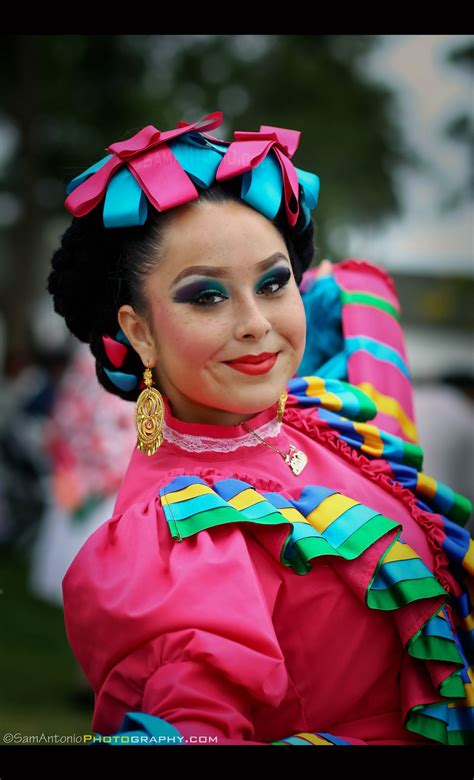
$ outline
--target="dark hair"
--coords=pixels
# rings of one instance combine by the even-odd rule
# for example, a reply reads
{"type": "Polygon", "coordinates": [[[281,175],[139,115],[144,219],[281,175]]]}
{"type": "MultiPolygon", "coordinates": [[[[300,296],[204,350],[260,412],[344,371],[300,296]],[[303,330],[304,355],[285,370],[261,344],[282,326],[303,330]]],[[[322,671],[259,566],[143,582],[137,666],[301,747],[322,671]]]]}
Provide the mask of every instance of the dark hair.
{"type": "MultiPolygon", "coordinates": [[[[137,313],[145,318],[153,332],[152,319],[143,284],[145,277],[155,269],[160,248],[163,242],[167,224],[177,209],[159,212],[148,203],[148,218],[143,226],[106,229],[103,223],[103,203],[99,203],[92,211],[80,218],[73,217],[71,224],[61,236],[61,243],[52,256],[52,270],[48,276],[47,289],[53,297],[55,311],[63,316],[70,331],[80,340],[89,344],[96,361],[96,372],[99,383],[108,391],[127,400],[136,401],[140,392],[139,385],[144,369],[140,355],[130,347],[119,371],[137,376],[137,386],[131,391],[120,390],[110,379],[103,369],[118,370],[110,363],[104,348],[101,334],[107,334],[114,338],[120,328],[117,313],[122,305],[130,304],[137,313]]],[[[286,220],[284,200],[273,222],[285,240],[296,282],[299,287],[304,272],[310,265],[315,253],[313,221],[300,233],[305,221],[302,208],[297,224],[291,229],[286,220]]],[[[199,198],[192,202],[207,201],[218,203],[234,200],[245,205],[240,196],[242,180],[240,176],[221,182],[214,182],[208,189],[199,189],[199,198]]]]}

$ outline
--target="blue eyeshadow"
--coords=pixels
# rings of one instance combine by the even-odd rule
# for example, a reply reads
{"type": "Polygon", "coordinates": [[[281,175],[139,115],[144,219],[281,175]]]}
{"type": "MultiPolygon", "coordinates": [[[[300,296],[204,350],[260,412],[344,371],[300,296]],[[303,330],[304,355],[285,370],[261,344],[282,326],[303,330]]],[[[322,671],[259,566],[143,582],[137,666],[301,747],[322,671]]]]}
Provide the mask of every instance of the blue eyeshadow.
{"type": "Polygon", "coordinates": [[[205,292],[218,292],[226,296],[226,291],[217,281],[207,282],[198,281],[200,282],[195,282],[179,290],[175,295],[174,300],[180,302],[192,300],[196,297],[205,292]]]}
{"type": "MultiPolygon", "coordinates": [[[[228,295],[226,289],[216,280],[201,280],[190,284],[182,288],[174,295],[174,302],[189,302],[197,298],[203,293],[212,292],[216,292],[224,296],[228,295]]],[[[275,278],[283,278],[286,280],[291,274],[288,266],[280,266],[269,271],[261,278],[257,284],[257,288],[269,280],[275,278]]]]}

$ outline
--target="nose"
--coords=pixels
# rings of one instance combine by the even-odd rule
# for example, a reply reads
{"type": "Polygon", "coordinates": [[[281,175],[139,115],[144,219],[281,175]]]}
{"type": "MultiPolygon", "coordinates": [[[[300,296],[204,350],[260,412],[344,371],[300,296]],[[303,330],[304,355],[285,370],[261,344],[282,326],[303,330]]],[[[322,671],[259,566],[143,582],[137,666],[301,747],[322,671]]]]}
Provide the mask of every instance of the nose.
{"type": "Polygon", "coordinates": [[[247,295],[242,295],[234,310],[235,323],[234,334],[237,339],[242,339],[253,338],[256,342],[261,341],[264,337],[271,329],[272,325],[268,318],[263,311],[262,303],[255,298],[252,292],[247,295]]]}

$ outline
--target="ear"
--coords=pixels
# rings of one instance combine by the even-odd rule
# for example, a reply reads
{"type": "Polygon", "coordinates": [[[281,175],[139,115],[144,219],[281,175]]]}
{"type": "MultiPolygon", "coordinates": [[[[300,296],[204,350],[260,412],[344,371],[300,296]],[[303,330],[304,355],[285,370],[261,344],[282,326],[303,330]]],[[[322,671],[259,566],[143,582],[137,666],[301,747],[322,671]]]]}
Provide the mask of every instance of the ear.
{"type": "Polygon", "coordinates": [[[126,304],[121,307],[117,314],[118,323],[128,339],[131,345],[140,356],[144,365],[155,365],[158,358],[158,350],[153,335],[145,318],[137,314],[131,305],[126,304]]]}

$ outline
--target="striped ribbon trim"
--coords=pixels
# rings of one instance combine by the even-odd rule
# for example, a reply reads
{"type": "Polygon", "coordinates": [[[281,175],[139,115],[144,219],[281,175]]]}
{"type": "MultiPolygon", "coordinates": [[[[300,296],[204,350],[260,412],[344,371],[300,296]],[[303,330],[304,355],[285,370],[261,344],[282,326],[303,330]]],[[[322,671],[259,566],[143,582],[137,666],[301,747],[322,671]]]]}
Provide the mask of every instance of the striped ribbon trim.
{"type": "Polygon", "coordinates": [[[408,467],[389,462],[394,479],[405,487],[423,496],[426,491],[427,498],[431,500],[431,507],[419,498],[416,503],[427,512],[435,511],[442,520],[444,537],[441,546],[449,562],[449,570],[459,590],[453,597],[454,615],[459,638],[468,662],[474,666],[474,621],[473,617],[474,589],[473,585],[474,569],[474,541],[467,530],[462,527],[470,513],[470,503],[464,497],[454,493],[450,488],[408,467]],[[454,520],[447,518],[446,512],[450,513],[454,520]]]}
{"type": "MultiPolygon", "coordinates": [[[[437,694],[451,701],[412,707],[405,714],[405,725],[407,729],[444,744],[474,744],[473,679],[461,643],[447,612],[444,607],[450,597],[418,555],[401,537],[401,525],[361,503],[334,490],[315,485],[308,485],[303,488],[298,500],[291,500],[277,492],[258,493],[248,482],[233,478],[218,480],[211,486],[197,475],[179,475],[158,491],[172,538],[181,542],[202,530],[233,522],[272,525],[289,524],[288,535],[281,548],[280,562],[302,576],[312,569],[312,560],[328,554],[337,562],[354,560],[378,540],[387,535],[387,546],[379,559],[364,597],[366,605],[371,609],[399,611],[403,606],[403,614],[399,615],[401,639],[408,653],[415,658],[425,661],[437,694]],[[433,615],[416,628],[418,610],[410,612],[410,606],[423,599],[433,599],[433,615]]],[[[347,570],[338,569],[357,593],[357,583],[352,582],[347,570]]]]}
{"type": "Polygon", "coordinates": [[[458,523],[465,525],[472,511],[472,504],[468,499],[432,477],[421,472],[423,461],[423,451],[420,445],[406,441],[400,437],[382,430],[377,426],[366,421],[375,415],[376,407],[373,400],[360,389],[339,380],[310,376],[291,379],[287,385],[287,406],[297,405],[301,407],[313,406],[318,407],[318,415],[323,424],[335,431],[347,444],[367,457],[387,460],[391,465],[394,481],[398,481],[413,491],[416,496],[428,504],[430,511],[439,512],[458,523]],[[356,390],[360,414],[356,417],[357,408],[356,404],[343,403],[347,393],[356,390]],[[336,411],[334,396],[340,396],[340,409],[336,411]],[[330,387],[331,399],[328,403],[328,393],[330,387]]]}
{"type": "Polygon", "coordinates": [[[304,745],[308,746],[315,745],[320,746],[349,745],[360,744],[358,742],[340,738],[331,734],[322,732],[308,733],[302,732],[293,736],[285,738],[269,743],[272,745],[304,745]]]}
{"type": "Polygon", "coordinates": [[[334,278],[340,290],[341,312],[341,323],[344,339],[344,349],[347,360],[346,373],[351,382],[367,392],[376,404],[378,412],[376,425],[415,443],[418,438],[415,424],[412,391],[410,384],[411,374],[408,366],[403,332],[400,325],[400,306],[392,281],[388,275],[378,267],[364,261],[347,260],[334,266],[334,278]]]}
{"type": "MultiPolygon", "coordinates": [[[[319,408],[318,417],[350,446],[366,455],[369,459],[384,457],[392,472],[392,484],[397,482],[414,494],[418,506],[428,513],[435,512],[442,521],[444,537],[441,547],[447,558],[453,587],[457,586],[458,592],[451,596],[453,609],[452,616],[456,632],[455,637],[459,652],[465,659],[469,669],[474,665],[474,542],[464,527],[473,509],[470,501],[439,481],[419,471],[422,464],[422,449],[416,445],[412,445],[390,434],[386,434],[375,427],[346,420],[336,413],[319,408]]],[[[449,705],[442,718],[454,744],[456,740],[452,718],[462,717],[453,705],[449,705]]],[[[416,714],[418,729],[421,734],[427,723],[432,724],[421,711],[416,714]]],[[[464,683],[471,685],[472,679],[471,673],[463,671],[462,678],[464,683]]],[[[378,599],[379,608],[383,605],[381,594],[374,590],[371,595],[372,599],[378,599]]],[[[442,613],[439,618],[446,619],[446,613],[442,613]]],[[[415,653],[420,645],[413,645],[415,653]]],[[[384,592],[382,599],[390,595],[384,592]]],[[[439,706],[435,712],[441,713],[439,706]]]]}
{"type": "Polygon", "coordinates": [[[403,375],[411,380],[411,375],[408,366],[403,358],[397,350],[371,337],[363,335],[358,335],[345,338],[345,343],[347,354],[350,355],[358,351],[363,351],[383,362],[393,365],[400,370],[403,375]]]}
{"type": "Polygon", "coordinates": [[[363,382],[358,385],[358,388],[371,398],[375,404],[378,411],[391,417],[397,420],[405,437],[413,442],[417,441],[418,436],[415,424],[406,413],[400,403],[394,398],[378,391],[371,383],[363,382]]]}
{"type": "Polygon", "coordinates": [[[355,303],[373,307],[389,314],[396,320],[400,321],[400,311],[390,302],[381,296],[379,296],[362,291],[348,291],[341,288],[341,299],[343,304],[348,304],[355,303]]]}
{"type": "Polygon", "coordinates": [[[295,396],[301,406],[319,406],[326,409],[335,411],[350,419],[364,421],[371,419],[377,414],[377,408],[373,400],[364,392],[358,388],[342,380],[313,376],[293,377],[288,383],[286,388],[288,393],[295,396]]]}
{"type": "Polygon", "coordinates": [[[406,441],[402,438],[384,431],[372,423],[365,422],[377,415],[377,407],[373,400],[363,390],[343,381],[335,379],[325,379],[315,376],[292,378],[287,384],[288,399],[286,404],[304,407],[311,406],[320,407],[319,412],[320,418],[336,429],[349,444],[368,456],[388,458],[420,469],[423,461],[423,450],[419,445],[406,441]],[[346,401],[349,395],[358,399],[351,404],[346,401]],[[339,403],[335,402],[334,397],[339,397],[339,403]]]}

